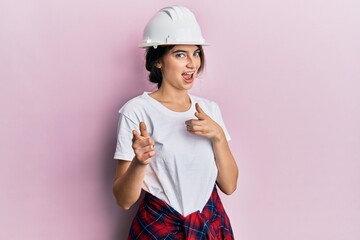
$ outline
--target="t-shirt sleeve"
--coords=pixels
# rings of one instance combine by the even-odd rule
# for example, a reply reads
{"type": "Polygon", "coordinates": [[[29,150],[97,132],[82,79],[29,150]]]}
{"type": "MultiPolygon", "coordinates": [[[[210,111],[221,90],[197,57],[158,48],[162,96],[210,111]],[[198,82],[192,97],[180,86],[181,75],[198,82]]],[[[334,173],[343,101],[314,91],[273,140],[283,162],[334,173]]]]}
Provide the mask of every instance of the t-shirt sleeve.
{"type": "Polygon", "coordinates": [[[227,141],[230,141],[231,140],[231,136],[230,136],[229,132],[228,132],[222,117],[221,111],[219,107],[216,103],[212,103],[214,104],[215,111],[214,112],[214,118],[215,118],[214,120],[222,127],[226,137],[227,141]]]}
{"type": "Polygon", "coordinates": [[[132,131],[137,129],[137,127],[135,123],[130,119],[123,114],[121,113],[120,112],[119,117],[117,132],[117,137],[116,148],[114,156],[114,159],[119,159],[131,161],[134,157],[134,153],[132,147],[132,138],[133,136],[132,131]]]}

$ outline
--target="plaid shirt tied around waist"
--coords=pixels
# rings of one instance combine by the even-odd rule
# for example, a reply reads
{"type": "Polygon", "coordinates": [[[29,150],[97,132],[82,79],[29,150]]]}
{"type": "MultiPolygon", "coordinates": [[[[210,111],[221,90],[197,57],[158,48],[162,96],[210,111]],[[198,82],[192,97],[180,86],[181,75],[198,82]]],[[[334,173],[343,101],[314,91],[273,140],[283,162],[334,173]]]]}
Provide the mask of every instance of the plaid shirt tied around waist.
{"type": "Polygon", "coordinates": [[[138,211],[132,223],[129,235],[128,240],[149,240],[206,240],[232,240],[234,239],[232,230],[229,219],[224,209],[216,189],[214,186],[214,189],[202,212],[198,211],[191,213],[185,217],[163,201],[147,192],[141,203],[138,211]]]}

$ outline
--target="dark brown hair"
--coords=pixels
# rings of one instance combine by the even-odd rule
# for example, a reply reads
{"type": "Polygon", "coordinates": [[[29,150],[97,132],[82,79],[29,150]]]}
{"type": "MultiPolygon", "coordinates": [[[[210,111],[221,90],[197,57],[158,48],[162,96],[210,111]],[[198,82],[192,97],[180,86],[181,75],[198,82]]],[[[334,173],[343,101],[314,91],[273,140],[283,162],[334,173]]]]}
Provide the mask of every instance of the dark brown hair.
{"type": "MultiPolygon", "coordinates": [[[[149,72],[149,78],[150,82],[155,83],[156,83],[158,88],[160,88],[163,79],[161,70],[155,66],[157,61],[159,60],[172,49],[175,45],[168,45],[164,46],[158,46],[157,48],[149,47],[146,52],[146,61],[145,66],[146,68],[149,72]]],[[[205,57],[202,46],[199,45],[200,53],[201,64],[199,68],[197,73],[199,74],[203,71],[205,62],[205,57]]]]}

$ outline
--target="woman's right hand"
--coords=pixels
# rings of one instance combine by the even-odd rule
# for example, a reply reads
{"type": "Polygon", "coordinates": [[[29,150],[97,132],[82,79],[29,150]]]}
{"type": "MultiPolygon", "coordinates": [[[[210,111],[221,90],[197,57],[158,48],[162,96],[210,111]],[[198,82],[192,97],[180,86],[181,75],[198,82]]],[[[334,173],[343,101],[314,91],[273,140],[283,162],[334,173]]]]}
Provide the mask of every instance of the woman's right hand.
{"type": "Polygon", "coordinates": [[[154,146],[154,142],[150,137],[148,133],[146,128],[146,124],[144,122],[140,122],[139,127],[140,131],[140,135],[136,130],[133,130],[132,148],[133,148],[135,154],[135,158],[134,158],[138,163],[146,165],[150,163],[150,159],[155,155],[154,146]]]}

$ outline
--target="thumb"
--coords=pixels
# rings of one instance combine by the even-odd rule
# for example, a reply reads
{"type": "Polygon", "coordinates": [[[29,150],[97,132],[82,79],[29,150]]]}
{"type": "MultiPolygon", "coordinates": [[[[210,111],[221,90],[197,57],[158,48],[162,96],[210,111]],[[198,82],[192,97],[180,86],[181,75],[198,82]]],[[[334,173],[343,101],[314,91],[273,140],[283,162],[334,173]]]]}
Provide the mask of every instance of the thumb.
{"type": "Polygon", "coordinates": [[[133,141],[140,139],[140,137],[139,133],[135,130],[132,131],[133,137],[133,141]]]}

